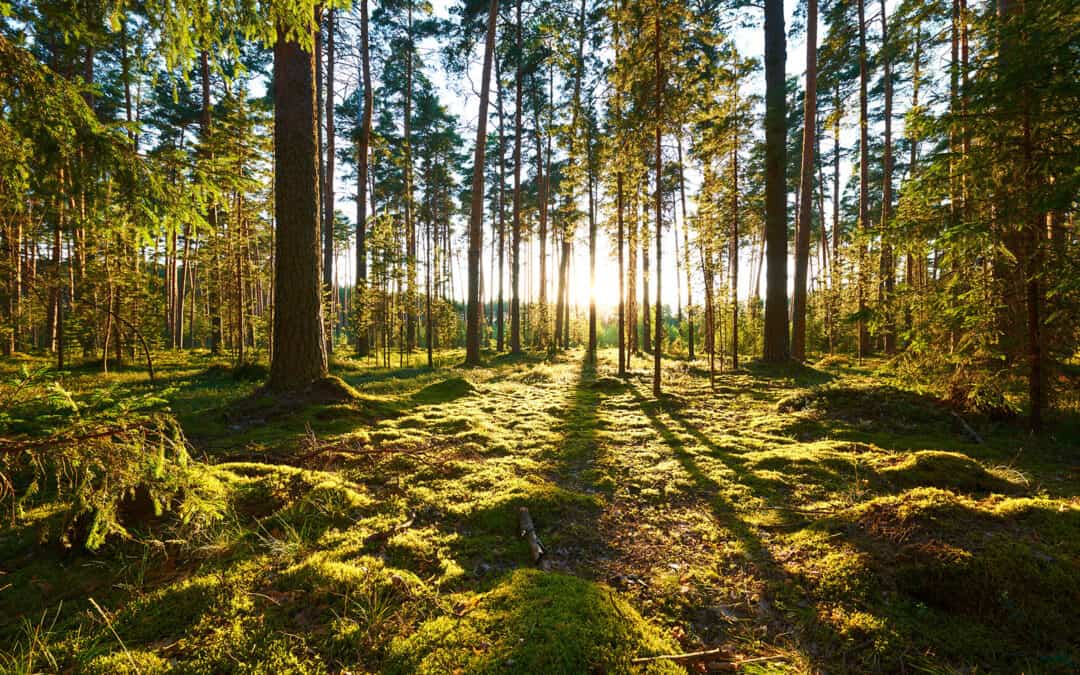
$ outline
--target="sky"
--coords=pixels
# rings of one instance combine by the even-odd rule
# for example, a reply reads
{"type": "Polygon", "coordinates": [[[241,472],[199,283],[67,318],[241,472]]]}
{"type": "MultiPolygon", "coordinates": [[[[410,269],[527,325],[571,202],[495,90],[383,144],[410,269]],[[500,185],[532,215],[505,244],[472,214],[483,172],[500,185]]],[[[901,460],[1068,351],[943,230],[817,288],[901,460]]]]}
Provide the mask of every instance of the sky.
{"type": "MultiPolygon", "coordinates": [[[[419,47],[428,66],[425,72],[439,90],[442,103],[459,119],[461,136],[470,145],[474,142],[479,100],[477,93],[481,67],[478,53],[469,74],[456,81],[448,81],[437,54],[438,42],[433,37],[419,47]]],[[[601,231],[597,238],[596,300],[601,314],[612,312],[618,303],[618,270],[615,247],[601,231]]],[[[675,234],[679,235],[678,247],[681,258],[683,246],[681,213],[675,228],[668,226],[663,243],[662,301],[674,311],[678,303],[686,303],[685,270],[676,275],[675,234]]],[[[579,225],[570,272],[571,304],[585,308],[589,302],[590,284],[588,261],[587,222],[579,225]]],[[[468,223],[463,216],[457,216],[454,224],[458,235],[455,244],[455,296],[461,300],[464,295],[461,280],[465,280],[465,245],[463,236],[468,223]]],[[[759,28],[737,28],[733,37],[741,53],[763,59],[763,30],[759,28]]],[[[802,76],[805,66],[805,42],[800,35],[799,40],[790,40],[787,49],[786,74],[802,76]]],[[[337,207],[351,218],[355,219],[354,185],[344,184],[339,171],[335,189],[337,207]]],[[[495,288],[489,279],[491,267],[491,225],[485,217],[483,263],[485,282],[485,300],[495,288]]],[[[745,246],[740,259],[740,297],[746,299],[752,292],[750,249],[745,246]]],[[[694,199],[700,179],[698,171],[689,166],[686,174],[687,210],[691,220],[696,210],[694,199]]],[[[354,251],[348,250],[338,260],[341,283],[350,283],[354,266],[354,251]]],[[[691,255],[693,294],[696,305],[703,304],[703,284],[699,268],[693,263],[701,258],[691,255]]],[[[538,287],[538,265],[530,265],[531,282],[522,269],[522,293],[531,288],[534,294],[538,287]]],[[[446,18],[454,0],[433,0],[435,16],[446,18]]],[[[346,71],[343,76],[349,80],[338,83],[338,96],[343,98],[355,85],[355,77],[346,71]]],[[[747,93],[764,93],[763,73],[759,71],[747,93]]],[[[785,3],[786,26],[790,28],[796,3],[790,0],[785,3]]],[[[509,304],[509,251],[507,251],[507,268],[504,279],[505,299],[509,304]]],[[[655,298],[655,245],[651,247],[652,263],[652,292],[655,298]]],[[[555,257],[549,249],[548,278],[554,278],[555,257]]],[[[850,168],[844,163],[841,180],[845,181],[850,168]]],[[[789,262],[789,289],[794,265],[789,262]]],[[[825,26],[819,23],[819,36],[824,35],[825,26]]],[[[756,129],[754,135],[759,138],[764,131],[756,129]]],[[[555,297],[552,289],[548,298],[555,297]]],[[[598,209],[601,218],[604,210],[598,209]]]]}

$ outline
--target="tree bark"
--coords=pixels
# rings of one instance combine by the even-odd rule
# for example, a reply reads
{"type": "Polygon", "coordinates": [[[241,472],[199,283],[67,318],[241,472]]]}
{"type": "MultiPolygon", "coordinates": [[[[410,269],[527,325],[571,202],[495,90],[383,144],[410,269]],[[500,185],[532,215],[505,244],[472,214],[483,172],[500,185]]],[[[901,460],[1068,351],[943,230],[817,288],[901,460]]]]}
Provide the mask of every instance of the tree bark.
{"type": "Polygon", "coordinates": [[[787,237],[785,176],[786,156],[786,118],[785,83],[786,39],[784,28],[783,0],[765,0],[765,49],[766,101],[765,124],[766,145],[765,156],[765,216],[767,269],[763,359],[775,362],[787,360],[789,354],[789,342],[787,312],[787,237]]]}
{"type": "Polygon", "coordinates": [[[274,349],[268,385],[271,389],[284,390],[299,388],[327,375],[327,357],[325,349],[319,268],[319,219],[317,127],[313,54],[288,36],[284,26],[279,26],[274,52],[275,160],[275,217],[276,221],[273,338],[274,349]]]}
{"type": "Polygon", "coordinates": [[[522,113],[523,94],[522,49],[522,23],[521,10],[522,0],[517,0],[515,5],[516,31],[515,89],[514,148],[514,172],[511,259],[511,324],[510,347],[512,354],[521,354],[521,328],[520,275],[521,263],[520,257],[522,228],[521,215],[522,113]]]}
{"type": "Polygon", "coordinates": [[[663,327],[661,285],[662,277],[662,197],[663,193],[662,178],[662,135],[664,76],[661,37],[661,2],[657,0],[655,23],[655,85],[656,107],[655,146],[655,177],[656,181],[655,204],[656,270],[656,290],[654,356],[653,391],[654,396],[661,396],[661,363],[663,343],[663,327]]]}
{"type": "Polygon", "coordinates": [[[469,235],[467,319],[466,334],[466,365],[480,365],[480,256],[482,244],[484,167],[487,115],[498,6],[498,0],[491,0],[487,24],[481,88],[473,171],[469,235]]]}
{"type": "Polygon", "coordinates": [[[809,258],[812,202],[816,122],[816,93],[817,69],[816,65],[817,43],[817,0],[807,0],[806,67],[806,78],[801,167],[801,200],[797,222],[793,303],[792,340],[791,350],[793,359],[803,361],[806,357],[806,335],[808,279],[807,271],[809,258]]]}
{"type": "MultiPolygon", "coordinates": [[[[856,0],[858,23],[859,105],[859,128],[860,132],[858,228],[865,237],[869,235],[869,151],[868,128],[868,73],[865,24],[865,0],[856,0]]],[[[867,311],[866,292],[869,242],[859,243],[859,269],[856,287],[858,311],[857,329],[858,333],[857,351],[860,358],[868,355],[872,352],[866,315],[867,311]]]]}
{"type": "Polygon", "coordinates": [[[368,165],[368,148],[370,140],[373,105],[373,97],[368,34],[368,0],[360,0],[361,16],[360,26],[363,98],[361,128],[357,152],[357,210],[356,233],[357,249],[356,272],[356,319],[357,323],[356,346],[357,356],[364,357],[368,355],[369,343],[364,304],[367,278],[367,262],[366,239],[368,165]]]}
{"type": "Polygon", "coordinates": [[[329,294],[330,298],[328,312],[327,341],[326,350],[328,354],[333,352],[334,319],[335,315],[333,309],[336,303],[336,298],[333,293],[334,267],[334,219],[335,207],[334,192],[335,152],[334,89],[335,65],[335,10],[331,8],[327,10],[326,63],[325,135],[325,145],[326,149],[324,186],[322,195],[323,211],[323,278],[324,294],[329,294]]]}

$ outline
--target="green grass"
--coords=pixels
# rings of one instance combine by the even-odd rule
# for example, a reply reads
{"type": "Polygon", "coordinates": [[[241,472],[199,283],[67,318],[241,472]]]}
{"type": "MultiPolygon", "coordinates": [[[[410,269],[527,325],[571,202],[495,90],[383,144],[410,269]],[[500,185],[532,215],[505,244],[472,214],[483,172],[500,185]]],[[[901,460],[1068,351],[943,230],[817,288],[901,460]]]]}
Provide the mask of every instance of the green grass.
{"type": "Polygon", "coordinates": [[[103,376],[90,366],[55,375],[79,406],[158,393],[186,433],[201,494],[213,495],[221,517],[183,522],[175,512],[108,541],[95,555],[53,544],[64,507],[43,489],[0,527],[0,671],[167,672],[681,672],[673,663],[630,664],[635,657],[722,647],[724,663],[767,657],[741,666],[751,672],[950,670],[1064,672],[1080,668],[1080,482],[1076,420],[1066,416],[1042,439],[1027,435],[1019,424],[965,417],[984,442],[980,444],[933,395],[890,377],[882,363],[823,358],[815,367],[748,366],[718,375],[714,390],[699,363],[668,362],[662,398],[652,397],[649,365],[636,357],[628,379],[613,378],[615,353],[603,351],[595,367],[583,364],[582,353],[512,358],[487,353],[482,367],[463,369],[461,352],[439,353],[437,367],[381,369],[342,355],[333,362],[335,379],[298,397],[268,397],[259,392],[258,365],[241,370],[208,355],[156,354],[157,388],[136,365],[103,376]],[[521,506],[528,507],[548,553],[543,569],[534,569],[516,521],[521,506]]]}

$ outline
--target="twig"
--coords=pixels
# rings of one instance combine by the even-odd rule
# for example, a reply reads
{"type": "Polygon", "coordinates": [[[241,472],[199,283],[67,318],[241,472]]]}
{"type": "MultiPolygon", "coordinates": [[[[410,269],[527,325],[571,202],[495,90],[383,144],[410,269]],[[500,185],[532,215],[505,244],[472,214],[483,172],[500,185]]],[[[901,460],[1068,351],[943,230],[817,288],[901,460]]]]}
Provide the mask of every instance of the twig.
{"type": "MultiPolygon", "coordinates": [[[[706,660],[711,657],[725,655],[729,653],[724,647],[681,654],[674,654],[634,658],[631,662],[635,664],[647,663],[661,660],[684,663],[706,660]]],[[[787,659],[785,654],[723,661],[723,664],[735,670],[744,665],[754,663],[776,660],[787,659]]]]}
{"type": "Polygon", "coordinates": [[[680,654],[672,654],[634,658],[631,662],[637,664],[658,661],[691,662],[706,659],[715,656],[727,655],[729,652],[724,648],[715,648],[707,650],[680,654]]]}

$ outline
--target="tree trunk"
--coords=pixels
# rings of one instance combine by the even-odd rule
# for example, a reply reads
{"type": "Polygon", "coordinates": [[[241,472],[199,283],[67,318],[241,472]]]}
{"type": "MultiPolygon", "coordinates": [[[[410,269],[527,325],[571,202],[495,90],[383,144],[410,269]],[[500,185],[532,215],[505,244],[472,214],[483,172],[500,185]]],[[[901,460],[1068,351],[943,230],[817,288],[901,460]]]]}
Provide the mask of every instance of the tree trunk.
{"type": "Polygon", "coordinates": [[[487,115],[498,6],[498,0],[491,0],[487,24],[481,88],[473,171],[469,235],[467,319],[466,334],[466,365],[480,365],[480,258],[482,243],[483,211],[484,167],[487,115]]]}
{"type": "Polygon", "coordinates": [[[497,200],[498,204],[498,292],[496,308],[496,350],[501,353],[504,349],[505,344],[504,333],[504,275],[506,233],[505,218],[505,134],[501,61],[496,53],[495,63],[496,81],[495,80],[498,118],[498,170],[499,184],[497,200]]]}
{"type": "Polygon", "coordinates": [[[656,181],[655,204],[656,268],[656,291],[653,389],[654,396],[661,396],[661,363],[663,343],[663,327],[661,285],[662,277],[662,197],[663,193],[662,178],[662,133],[664,77],[661,42],[661,2],[657,0],[655,23],[655,83],[656,109],[655,144],[655,175],[656,181]]]}
{"type": "Polygon", "coordinates": [[[325,141],[326,150],[324,186],[322,195],[323,211],[323,279],[324,293],[328,293],[331,299],[329,303],[326,352],[333,353],[334,309],[336,298],[333,294],[334,266],[334,215],[335,211],[334,194],[335,150],[334,91],[335,63],[335,10],[331,8],[327,10],[326,63],[325,141]]]}
{"type": "MultiPolygon", "coordinates": [[[[865,24],[865,0],[856,0],[858,21],[859,107],[860,152],[859,157],[859,198],[858,211],[859,229],[866,237],[869,232],[869,151],[868,128],[868,73],[865,24]]],[[[865,242],[859,245],[859,269],[856,287],[858,310],[857,330],[858,334],[858,356],[861,358],[871,353],[871,345],[866,315],[867,311],[866,292],[869,242],[865,242]]]]}
{"type": "Polygon", "coordinates": [[[817,51],[817,0],[807,0],[806,69],[806,82],[801,167],[801,183],[800,192],[802,196],[797,221],[792,332],[792,357],[802,362],[806,357],[807,287],[807,272],[809,257],[815,147],[817,80],[816,55],[817,51]]]}
{"type": "Polygon", "coordinates": [[[317,127],[313,54],[286,36],[286,28],[280,25],[274,50],[275,160],[275,277],[273,331],[274,349],[268,386],[276,391],[299,388],[327,375],[327,357],[325,349],[319,268],[319,223],[317,127]]]}
{"type": "Polygon", "coordinates": [[[892,144],[892,112],[893,94],[891,70],[891,48],[887,22],[887,15],[885,0],[881,0],[880,13],[882,36],[882,63],[884,83],[884,126],[882,170],[881,256],[880,269],[882,296],[882,310],[885,316],[884,327],[884,346],[886,354],[893,355],[896,350],[896,334],[891,304],[895,281],[895,266],[890,238],[890,223],[892,215],[892,179],[893,167],[892,144]]]}
{"type": "Polygon", "coordinates": [[[789,343],[787,313],[787,237],[785,176],[786,156],[786,118],[785,83],[786,39],[784,28],[783,0],[765,0],[765,42],[766,100],[765,127],[766,140],[765,163],[765,217],[767,270],[763,359],[775,362],[787,360],[789,354],[789,343]]]}
{"type": "MultiPolygon", "coordinates": [[[[682,133],[680,128],[677,144],[679,167],[679,182],[683,236],[684,240],[683,255],[683,268],[685,272],[686,294],[686,306],[688,326],[688,357],[691,362],[695,359],[695,341],[693,303],[692,278],[690,260],[689,226],[687,217],[685,183],[685,168],[683,164],[682,133]]],[[[676,245],[678,236],[676,232],[676,245]]]]}
{"type": "Polygon", "coordinates": [[[514,173],[511,256],[511,327],[510,348],[512,354],[520,354],[522,350],[521,327],[520,277],[521,262],[520,258],[522,229],[521,216],[521,209],[522,119],[523,87],[522,76],[522,25],[521,10],[522,0],[517,0],[515,8],[516,20],[515,96],[514,140],[514,173]]]}
{"type": "Polygon", "coordinates": [[[370,139],[373,108],[373,97],[368,36],[368,0],[360,0],[361,20],[360,26],[363,98],[361,127],[357,153],[357,207],[356,238],[357,244],[355,310],[357,324],[356,345],[356,356],[363,357],[368,356],[369,344],[369,336],[366,328],[365,295],[367,283],[367,262],[366,239],[368,165],[368,148],[370,139]]]}
{"type": "Polygon", "coordinates": [[[737,143],[733,143],[731,151],[732,193],[732,216],[730,250],[730,295],[732,304],[731,345],[732,368],[736,370],[739,366],[739,313],[738,290],[739,266],[739,198],[738,187],[739,183],[737,143]]]}
{"type": "Polygon", "coordinates": [[[541,134],[539,104],[538,99],[534,106],[534,125],[537,159],[537,183],[538,189],[539,223],[538,241],[539,245],[539,325],[536,338],[537,345],[543,347],[547,345],[548,333],[547,281],[547,228],[548,222],[547,187],[544,175],[544,169],[543,148],[541,134]]]}
{"type": "Polygon", "coordinates": [[[616,177],[617,254],[619,287],[618,314],[618,346],[619,352],[618,365],[620,377],[626,374],[627,361],[626,326],[626,299],[624,272],[624,212],[623,173],[619,171],[616,177]]]}

